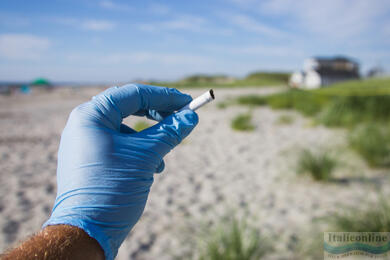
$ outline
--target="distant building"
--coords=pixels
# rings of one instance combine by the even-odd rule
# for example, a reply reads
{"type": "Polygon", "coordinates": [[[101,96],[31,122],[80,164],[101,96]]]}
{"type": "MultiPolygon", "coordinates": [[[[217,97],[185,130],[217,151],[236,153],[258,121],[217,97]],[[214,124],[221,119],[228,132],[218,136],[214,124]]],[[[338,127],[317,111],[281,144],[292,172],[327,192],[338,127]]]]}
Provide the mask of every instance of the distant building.
{"type": "Polygon", "coordinates": [[[384,71],[383,67],[379,66],[376,66],[372,68],[368,71],[367,76],[368,77],[382,77],[386,76],[385,69],[384,71]]]}
{"type": "Polygon", "coordinates": [[[338,82],[347,80],[358,79],[359,77],[359,64],[355,61],[351,59],[344,57],[339,56],[337,57],[328,58],[324,57],[318,57],[310,58],[304,61],[303,71],[299,72],[294,72],[291,76],[289,82],[290,86],[298,88],[305,88],[310,89],[317,88],[328,85],[338,82]]]}

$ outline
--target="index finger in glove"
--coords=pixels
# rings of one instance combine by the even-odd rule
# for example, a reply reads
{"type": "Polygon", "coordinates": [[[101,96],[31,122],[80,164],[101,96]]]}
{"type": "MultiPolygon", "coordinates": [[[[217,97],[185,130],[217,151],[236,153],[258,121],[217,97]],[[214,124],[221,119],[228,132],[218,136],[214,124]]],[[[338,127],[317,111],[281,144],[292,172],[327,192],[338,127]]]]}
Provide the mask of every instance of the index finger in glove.
{"type": "Polygon", "coordinates": [[[115,129],[118,129],[121,123],[123,118],[133,114],[142,114],[142,111],[146,111],[150,110],[170,112],[176,111],[188,103],[192,100],[191,96],[184,94],[173,88],[160,87],[147,85],[134,84],[130,84],[122,87],[112,87],[94,97],[91,102],[96,105],[98,109],[104,116],[106,121],[108,119],[115,129]]]}

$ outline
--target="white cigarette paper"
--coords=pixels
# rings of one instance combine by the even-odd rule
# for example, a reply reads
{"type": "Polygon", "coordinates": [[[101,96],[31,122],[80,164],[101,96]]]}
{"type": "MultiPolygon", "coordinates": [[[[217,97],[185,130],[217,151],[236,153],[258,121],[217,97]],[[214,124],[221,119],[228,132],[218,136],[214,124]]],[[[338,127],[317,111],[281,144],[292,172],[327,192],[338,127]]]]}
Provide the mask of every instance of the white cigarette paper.
{"type": "Polygon", "coordinates": [[[211,89],[200,96],[195,99],[194,99],[188,104],[179,110],[181,111],[186,109],[190,109],[194,111],[195,111],[201,107],[215,99],[214,93],[212,89],[211,89]]]}

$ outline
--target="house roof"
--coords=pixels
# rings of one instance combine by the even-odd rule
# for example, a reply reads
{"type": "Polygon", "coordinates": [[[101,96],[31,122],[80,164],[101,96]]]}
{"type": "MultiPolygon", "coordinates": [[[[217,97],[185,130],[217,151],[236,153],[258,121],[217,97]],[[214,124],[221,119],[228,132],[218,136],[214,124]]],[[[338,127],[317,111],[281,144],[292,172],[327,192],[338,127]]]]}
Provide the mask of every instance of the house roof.
{"type": "Polygon", "coordinates": [[[346,62],[353,63],[358,65],[358,63],[355,59],[344,56],[339,55],[339,56],[328,57],[320,56],[316,56],[312,58],[318,62],[346,62]]]}
{"type": "Polygon", "coordinates": [[[312,58],[315,62],[315,66],[310,67],[322,76],[326,76],[336,78],[359,78],[359,64],[352,59],[348,58],[344,56],[337,56],[333,57],[316,57],[312,58]]]}
{"type": "Polygon", "coordinates": [[[337,70],[326,68],[317,68],[315,71],[322,76],[336,78],[346,78],[350,79],[359,78],[359,72],[356,70],[352,70],[348,71],[344,70],[337,70]]]}

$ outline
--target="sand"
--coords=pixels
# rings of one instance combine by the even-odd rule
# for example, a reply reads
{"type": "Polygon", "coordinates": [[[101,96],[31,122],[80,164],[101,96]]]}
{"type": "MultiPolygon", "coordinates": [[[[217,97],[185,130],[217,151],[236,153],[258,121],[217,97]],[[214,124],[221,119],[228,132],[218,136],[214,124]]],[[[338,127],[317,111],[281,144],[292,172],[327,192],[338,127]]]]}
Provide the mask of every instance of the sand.
{"type": "MultiPolygon", "coordinates": [[[[253,132],[238,132],[231,129],[230,122],[237,114],[248,111],[245,107],[232,106],[225,109],[218,108],[217,103],[227,98],[242,94],[268,94],[279,90],[275,88],[247,88],[243,89],[219,89],[215,91],[217,100],[198,111],[200,122],[192,134],[178,147],[165,158],[166,168],[162,174],[156,175],[144,214],[120,249],[117,259],[172,259],[176,256],[182,257],[195,248],[197,230],[205,223],[213,225],[223,216],[234,213],[239,217],[249,218],[262,231],[278,236],[277,251],[272,255],[276,260],[293,254],[290,244],[305,230],[310,229],[314,219],[328,215],[347,207],[360,205],[364,202],[375,200],[377,191],[388,192],[389,180],[384,170],[370,170],[358,156],[346,149],[346,132],[341,129],[328,129],[322,126],[313,125],[311,121],[292,111],[274,111],[266,107],[252,109],[254,123],[256,127],[253,132]],[[318,183],[307,177],[297,176],[295,162],[299,152],[302,147],[313,149],[325,147],[346,162],[336,174],[342,176],[344,180],[326,184],[318,183]],[[277,122],[280,115],[290,114],[294,119],[293,123],[284,125],[277,122]]],[[[88,99],[101,90],[94,88],[77,90],[66,88],[50,92],[0,97],[0,252],[37,231],[49,216],[56,194],[56,169],[57,151],[61,132],[72,108],[88,99]]],[[[185,91],[194,96],[201,94],[205,89],[185,91]]],[[[130,125],[140,118],[131,118],[124,121],[130,125]]]]}

